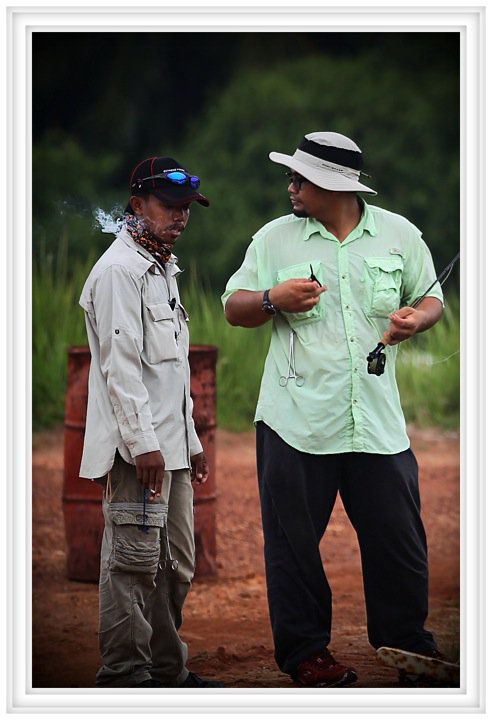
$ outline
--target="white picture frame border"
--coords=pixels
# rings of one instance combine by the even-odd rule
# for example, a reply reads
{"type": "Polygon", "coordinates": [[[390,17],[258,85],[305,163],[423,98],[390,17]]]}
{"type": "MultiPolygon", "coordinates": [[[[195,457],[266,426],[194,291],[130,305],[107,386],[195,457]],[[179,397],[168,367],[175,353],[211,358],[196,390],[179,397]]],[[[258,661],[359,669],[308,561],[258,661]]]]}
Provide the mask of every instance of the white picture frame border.
{"type": "Polygon", "coordinates": [[[333,715],[450,713],[455,714],[486,713],[486,650],[491,640],[486,621],[486,551],[487,545],[485,476],[487,460],[486,413],[490,384],[486,378],[488,301],[486,291],[487,264],[486,231],[486,159],[486,40],[489,28],[484,5],[436,3],[429,7],[424,2],[398,5],[382,2],[375,6],[362,1],[332,7],[317,0],[302,8],[290,0],[227,6],[217,2],[212,6],[180,0],[179,7],[148,2],[145,7],[106,3],[105,7],[58,4],[6,7],[4,21],[8,56],[4,74],[6,93],[6,150],[7,170],[4,174],[4,196],[7,201],[7,227],[2,268],[6,337],[2,392],[7,401],[1,451],[6,460],[5,542],[1,557],[6,571],[5,609],[7,622],[6,666],[3,675],[7,713],[92,714],[97,713],[164,713],[168,717],[207,713],[252,715],[277,713],[302,715],[328,712],[333,715]],[[462,39],[461,102],[461,376],[461,612],[462,683],[460,689],[287,689],[156,690],[144,693],[95,689],[32,689],[31,670],[31,350],[31,38],[34,31],[176,31],[267,31],[318,32],[325,31],[411,31],[415,32],[460,31],[462,39]]]}

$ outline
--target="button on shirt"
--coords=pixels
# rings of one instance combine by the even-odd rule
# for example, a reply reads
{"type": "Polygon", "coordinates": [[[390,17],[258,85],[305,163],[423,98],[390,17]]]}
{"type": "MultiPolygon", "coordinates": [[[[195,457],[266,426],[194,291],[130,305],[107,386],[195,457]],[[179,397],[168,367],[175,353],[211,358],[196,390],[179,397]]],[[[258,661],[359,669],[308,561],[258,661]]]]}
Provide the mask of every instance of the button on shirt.
{"type": "MultiPolygon", "coordinates": [[[[314,454],[330,454],[346,452],[393,454],[407,449],[409,445],[394,369],[399,346],[388,346],[385,350],[387,360],[384,375],[368,375],[366,359],[389,327],[389,315],[400,307],[410,305],[425,293],[436,277],[432,258],[419,230],[403,217],[364,202],[360,223],[341,244],[318,220],[287,215],[270,222],[257,232],[248,248],[242,265],[230,279],[222,298],[224,306],[232,293],[241,289],[255,291],[263,290],[291,278],[310,278],[312,268],[316,277],[327,289],[314,309],[303,313],[278,313],[272,319],[272,335],[261,384],[255,420],[264,422],[295,449],[314,454]],[[287,379],[293,367],[301,380],[287,379]],[[289,363],[289,346],[293,343],[293,362],[289,363]]],[[[440,284],[436,283],[428,295],[443,300],[440,284]]]]}
{"type": "Polygon", "coordinates": [[[147,452],[160,450],[164,457],[166,470],[189,468],[191,456],[203,451],[193,423],[188,356],[189,338],[186,313],[180,302],[176,278],[180,272],[174,255],[162,269],[147,251],[135,243],[124,228],[113,243],[95,264],[83,288],[80,303],[84,309],[91,359],[86,427],[80,477],[100,478],[112,468],[116,448],[127,462],[134,464],[136,456],[147,452]]]}

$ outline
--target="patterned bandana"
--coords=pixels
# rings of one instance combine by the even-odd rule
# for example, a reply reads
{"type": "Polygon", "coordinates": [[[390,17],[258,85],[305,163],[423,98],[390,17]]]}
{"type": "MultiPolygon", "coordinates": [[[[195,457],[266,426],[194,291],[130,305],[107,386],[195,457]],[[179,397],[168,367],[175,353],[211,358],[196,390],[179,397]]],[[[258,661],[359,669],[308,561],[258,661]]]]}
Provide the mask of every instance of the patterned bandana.
{"type": "Polygon", "coordinates": [[[164,264],[169,261],[171,254],[171,249],[161,243],[157,239],[147,228],[142,220],[133,215],[127,214],[125,217],[125,225],[127,230],[135,242],[146,249],[160,264],[164,264]]]}

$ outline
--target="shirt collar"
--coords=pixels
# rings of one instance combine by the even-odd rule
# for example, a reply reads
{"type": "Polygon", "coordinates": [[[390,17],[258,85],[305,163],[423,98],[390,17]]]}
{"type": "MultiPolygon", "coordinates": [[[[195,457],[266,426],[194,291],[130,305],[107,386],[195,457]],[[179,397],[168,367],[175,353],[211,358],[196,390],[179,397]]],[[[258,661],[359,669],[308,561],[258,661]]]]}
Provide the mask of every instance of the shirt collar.
{"type": "Polygon", "coordinates": [[[376,236],[377,232],[374,214],[370,205],[369,205],[361,198],[359,198],[363,206],[363,211],[359,225],[361,232],[367,231],[371,236],[376,236]]]}
{"type": "MultiPolygon", "coordinates": [[[[375,236],[377,233],[374,215],[370,206],[361,198],[359,198],[363,208],[361,218],[358,225],[354,229],[350,235],[354,239],[361,236],[366,230],[371,236],[375,236]]],[[[314,218],[306,218],[303,240],[307,241],[313,234],[318,233],[323,237],[328,239],[333,237],[321,222],[314,218]]]]}
{"type": "MultiPolygon", "coordinates": [[[[146,249],[135,242],[128,231],[123,227],[118,234],[118,237],[129,247],[137,251],[141,258],[147,261],[149,267],[145,268],[155,274],[159,274],[162,272],[154,257],[146,249]]],[[[178,257],[173,254],[172,253],[167,263],[170,267],[170,274],[173,275],[178,274],[182,272],[177,264],[178,257]]]]}

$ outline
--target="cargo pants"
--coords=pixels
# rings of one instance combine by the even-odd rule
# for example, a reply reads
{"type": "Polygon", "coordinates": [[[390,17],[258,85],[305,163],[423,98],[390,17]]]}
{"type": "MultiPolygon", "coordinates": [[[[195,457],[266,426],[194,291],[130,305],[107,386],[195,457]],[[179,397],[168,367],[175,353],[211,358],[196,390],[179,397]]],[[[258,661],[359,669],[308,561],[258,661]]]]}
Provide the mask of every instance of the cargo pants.
{"type": "Polygon", "coordinates": [[[127,463],[117,454],[113,468],[107,478],[103,502],[105,528],[102,543],[99,588],[99,646],[103,664],[96,674],[96,686],[101,687],[133,687],[152,677],[168,687],[178,687],[187,677],[187,646],[177,634],[182,622],[182,608],[190,587],[194,572],[193,493],[189,469],[165,471],[161,497],[151,502],[146,499],[144,516],[144,490],[137,480],[135,467],[127,463]]]}

